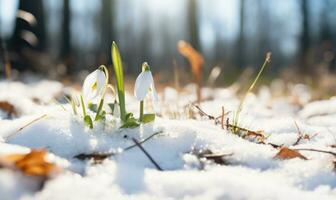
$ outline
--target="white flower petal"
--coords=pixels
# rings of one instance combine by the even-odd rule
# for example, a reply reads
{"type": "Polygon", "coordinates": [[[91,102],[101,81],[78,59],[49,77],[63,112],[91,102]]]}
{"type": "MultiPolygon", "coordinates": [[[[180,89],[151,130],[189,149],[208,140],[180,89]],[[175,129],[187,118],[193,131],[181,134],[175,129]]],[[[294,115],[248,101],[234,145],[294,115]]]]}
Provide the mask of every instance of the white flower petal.
{"type": "Polygon", "coordinates": [[[84,99],[87,101],[88,101],[96,97],[98,93],[97,94],[96,90],[92,90],[92,86],[96,83],[97,79],[95,78],[97,77],[96,72],[98,70],[95,70],[95,71],[91,73],[86,77],[84,81],[82,90],[84,99]]]}
{"type": "Polygon", "coordinates": [[[101,70],[95,70],[97,71],[96,75],[97,85],[97,92],[99,95],[103,95],[102,94],[106,86],[106,77],[105,73],[101,70]]]}
{"type": "Polygon", "coordinates": [[[152,83],[153,83],[153,79],[152,75],[150,71],[144,71],[140,73],[136,80],[135,85],[134,94],[136,98],[140,101],[144,100],[150,88],[152,83]]]}

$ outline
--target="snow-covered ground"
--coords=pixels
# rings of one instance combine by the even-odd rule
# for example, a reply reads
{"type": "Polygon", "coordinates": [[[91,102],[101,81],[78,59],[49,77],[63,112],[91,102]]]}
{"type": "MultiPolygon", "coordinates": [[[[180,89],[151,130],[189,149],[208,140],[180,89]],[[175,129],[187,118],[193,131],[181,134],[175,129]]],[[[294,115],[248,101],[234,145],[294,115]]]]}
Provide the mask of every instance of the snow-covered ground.
{"type": "MultiPolygon", "coordinates": [[[[41,178],[23,175],[20,171],[9,168],[0,168],[0,199],[49,199],[185,199],[313,199],[336,199],[336,158],[332,154],[305,150],[298,151],[308,160],[298,158],[288,159],[279,159],[275,158],[280,149],[273,146],[284,146],[294,149],[312,149],[336,152],[336,99],[332,98],[321,101],[310,101],[310,90],[302,84],[291,87],[288,95],[275,94],[278,90],[277,86],[261,87],[257,94],[248,96],[241,114],[239,126],[266,135],[261,144],[250,138],[242,138],[204,116],[200,116],[198,110],[189,104],[195,101],[195,87],[187,86],[180,94],[174,88],[167,88],[159,93],[160,100],[155,107],[159,115],[154,122],[132,129],[119,129],[120,123],[118,119],[113,117],[107,118],[105,123],[95,123],[93,129],[86,128],[82,119],[73,115],[70,105],[57,103],[64,93],[72,90],[57,82],[41,81],[33,84],[25,84],[18,82],[0,82],[0,101],[7,101],[15,107],[15,115],[8,117],[6,111],[0,111],[0,157],[17,153],[28,153],[30,149],[45,148],[49,153],[47,159],[57,165],[62,170],[47,179],[41,188],[41,178]],[[142,144],[145,149],[163,170],[159,171],[139,147],[127,148],[134,145],[132,138],[141,141],[153,135],[157,134],[142,144]],[[83,155],[102,154],[111,155],[98,164],[92,160],[82,159],[83,155]],[[213,155],[224,155],[215,162],[204,156],[204,152],[213,155]],[[304,137],[298,141],[299,133],[304,137]]],[[[222,115],[222,106],[230,123],[240,100],[232,88],[213,89],[204,88],[202,92],[206,100],[200,104],[200,108],[209,115],[217,117],[222,115]]],[[[126,95],[127,109],[138,116],[138,103],[131,94],[126,95]]]]}

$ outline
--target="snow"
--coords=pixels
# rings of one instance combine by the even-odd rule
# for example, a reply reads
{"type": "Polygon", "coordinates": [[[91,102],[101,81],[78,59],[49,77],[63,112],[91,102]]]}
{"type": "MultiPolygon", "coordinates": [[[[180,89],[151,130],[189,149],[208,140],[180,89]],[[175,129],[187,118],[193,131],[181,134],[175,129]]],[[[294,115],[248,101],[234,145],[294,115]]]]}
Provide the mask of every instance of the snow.
{"type": "MultiPolygon", "coordinates": [[[[48,150],[48,160],[55,163],[64,170],[46,181],[43,188],[39,187],[40,180],[26,176],[17,171],[0,168],[0,189],[1,199],[23,199],[27,200],[62,199],[253,199],[336,199],[335,157],[329,154],[309,151],[300,151],[308,160],[296,158],[288,160],[279,160],[274,158],[278,151],[270,145],[260,144],[241,138],[204,117],[190,118],[188,113],[194,109],[189,104],[195,101],[194,85],[187,86],[181,94],[173,88],[165,88],[160,95],[158,106],[160,112],[154,123],[145,124],[133,129],[119,129],[120,123],[118,118],[108,117],[105,122],[95,122],[93,129],[86,128],[81,118],[72,114],[71,105],[58,105],[53,100],[65,93],[67,88],[57,82],[47,81],[26,84],[18,82],[0,82],[0,99],[10,102],[19,111],[20,115],[12,119],[1,118],[0,123],[0,156],[16,153],[28,153],[30,149],[43,148],[48,150]],[[199,158],[193,152],[207,149],[215,153],[224,154],[225,165],[221,165],[199,158]],[[156,133],[154,137],[142,144],[164,171],[159,171],[138,147],[124,150],[133,144],[132,137],[140,141],[156,133]],[[114,154],[100,163],[95,163],[91,160],[78,160],[76,154],[109,153],[114,154]]],[[[263,87],[255,94],[248,95],[241,115],[240,126],[255,131],[262,130],[267,137],[265,142],[295,148],[310,148],[336,152],[332,145],[336,145],[336,98],[312,102],[309,88],[301,84],[292,86],[288,96],[276,94],[273,90],[283,86],[279,83],[275,83],[269,87],[263,87]],[[303,139],[294,147],[299,132],[308,135],[311,139],[303,139]],[[293,95],[300,97],[302,108],[290,100],[293,95]]],[[[206,100],[199,106],[207,113],[216,117],[221,115],[223,105],[231,121],[239,102],[239,97],[232,88],[202,88],[206,100]]],[[[138,116],[138,103],[132,95],[126,94],[127,109],[138,116]]]]}

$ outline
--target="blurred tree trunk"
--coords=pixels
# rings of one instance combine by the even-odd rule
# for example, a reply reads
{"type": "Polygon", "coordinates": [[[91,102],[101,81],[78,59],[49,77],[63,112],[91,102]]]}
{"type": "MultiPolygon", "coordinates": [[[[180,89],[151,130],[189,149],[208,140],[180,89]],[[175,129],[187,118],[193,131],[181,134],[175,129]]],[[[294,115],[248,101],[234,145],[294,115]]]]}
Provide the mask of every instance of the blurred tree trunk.
{"type": "Polygon", "coordinates": [[[188,21],[190,38],[190,42],[194,48],[198,51],[200,51],[199,33],[198,20],[198,15],[197,0],[189,0],[188,3],[188,21]]]}
{"type": "Polygon", "coordinates": [[[332,33],[330,20],[327,13],[331,13],[333,8],[332,4],[329,0],[325,0],[323,9],[321,13],[320,34],[320,38],[322,49],[321,48],[322,54],[321,56],[328,69],[331,71],[335,71],[336,70],[335,61],[335,48],[333,44],[333,38],[332,33]]]}
{"type": "Polygon", "coordinates": [[[28,45],[27,43],[36,50],[45,50],[46,46],[46,39],[45,26],[43,8],[43,0],[33,0],[29,1],[25,0],[19,0],[18,11],[24,11],[33,15],[36,19],[36,23],[28,18],[21,17],[17,17],[15,25],[14,32],[12,36],[12,43],[15,48],[21,48],[28,45]],[[32,33],[37,39],[36,43],[31,39],[29,35],[24,35],[28,32],[32,33]]]}
{"type": "Polygon", "coordinates": [[[63,62],[64,62],[67,67],[67,71],[71,73],[72,72],[70,68],[68,67],[72,65],[72,61],[71,50],[72,49],[71,44],[71,36],[70,27],[71,17],[70,4],[70,0],[63,0],[63,12],[62,27],[62,31],[61,50],[60,55],[63,62]]]}
{"type": "Polygon", "coordinates": [[[299,60],[299,71],[306,74],[310,72],[311,69],[310,68],[309,63],[310,65],[309,58],[309,49],[310,45],[309,30],[310,30],[309,25],[309,4],[308,0],[301,0],[301,10],[302,20],[301,27],[300,46],[300,50],[299,55],[300,53],[299,60]]]}
{"type": "Polygon", "coordinates": [[[116,39],[115,37],[115,33],[113,17],[115,5],[115,0],[102,0],[102,5],[101,9],[102,17],[102,24],[101,33],[102,41],[101,39],[102,45],[102,55],[101,55],[103,60],[102,62],[110,65],[112,61],[111,60],[111,56],[110,54],[112,41],[116,39]]]}
{"type": "Polygon", "coordinates": [[[239,17],[240,15],[239,24],[239,34],[237,42],[236,62],[237,66],[242,69],[243,68],[244,68],[246,64],[245,61],[245,53],[244,49],[245,41],[244,31],[245,25],[245,19],[246,1],[244,0],[240,0],[239,17]]]}
{"type": "Polygon", "coordinates": [[[63,10],[62,29],[62,39],[61,52],[61,56],[63,59],[67,59],[68,58],[71,51],[71,45],[70,40],[71,42],[70,24],[71,17],[70,14],[70,0],[63,0],[63,10]]]}
{"type": "Polygon", "coordinates": [[[15,60],[13,60],[13,66],[19,69],[23,69],[29,67],[40,67],[39,66],[36,56],[38,56],[39,52],[43,52],[46,48],[46,38],[44,17],[43,0],[33,0],[29,1],[25,0],[19,0],[17,15],[14,31],[10,40],[10,44],[9,48],[15,55],[15,60]]]}

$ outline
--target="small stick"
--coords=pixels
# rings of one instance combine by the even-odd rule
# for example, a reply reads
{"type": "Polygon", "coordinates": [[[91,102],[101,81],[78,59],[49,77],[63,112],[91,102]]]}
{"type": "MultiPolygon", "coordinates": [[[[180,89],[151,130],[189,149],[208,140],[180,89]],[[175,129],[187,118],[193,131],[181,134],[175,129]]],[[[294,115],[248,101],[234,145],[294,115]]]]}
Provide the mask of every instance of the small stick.
{"type": "Polygon", "coordinates": [[[322,150],[315,149],[305,148],[297,148],[299,149],[294,149],[292,150],[301,151],[312,151],[317,152],[330,154],[336,157],[336,153],[334,152],[322,150]]]}
{"type": "MultiPolygon", "coordinates": [[[[229,123],[229,122],[227,118],[226,124],[226,128],[229,129],[229,128],[236,129],[240,131],[243,131],[248,133],[248,136],[253,135],[257,137],[260,137],[264,138],[264,135],[259,133],[256,131],[254,131],[234,125],[229,123]]],[[[215,125],[216,124],[222,123],[219,120],[219,118],[215,118],[214,116],[208,114],[201,109],[198,105],[192,104],[195,108],[197,108],[202,116],[204,116],[208,117],[208,119],[213,120],[215,121],[215,125]]],[[[223,128],[223,125],[222,126],[223,128]]]]}
{"type": "Polygon", "coordinates": [[[195,108],[197,108],[201,115],[208,117],[210,120],[217,120],[215,117],[204,112],[198,105],[192,104],[195,108]]]}
{"type": "MultiPolygon", "coordinates": [[[[143,140],[139,142],[139,144],[143,144],[144,143],[153,137],[163,132],[161,131],[159,131],[149,136],[143,140]]],[[[137,146],[136,144],[129,146],[124,149],[123,151],[126,151],[131,149],[137,146]]]]}
{"type": "Polygon", "coordinates": [[[224,106],[222,106],[222,110],[221,123],[221,128],[224,129],[224,121],[225,113],[224,106]]]}
{"type": "Polygon", "coordinates": [[[254,131],[244,128],[237,126],[227,123],[226,126],[230,128],[237,129],[241,131],[247,132],[249,136],[250,135],[253,135],[261,137],[264,137],[264,135],[255,131],[254,131]]]}
{"type": "MultiPolygon", "coordinates": [[[[110,153],[100,153],[84,154],[79,154],[75,156],[74,157],[81,160],[93,158],[97,157],[104,158],[105,158],[116,155],[115,151],[110,153]]],[[[138,143],[142,144],[144,143],[153,137],[163,132],[161,131],[159,131],[149,136],[143,140],[138,143]]],[[[137,146],[136,144],[132,145],[131,145],[123,149],[123,152],[131,149],[137,146]]]]}
{"type": "MultiPolygon", "coordinates": [[[[222,115],[218,116],[219,117],[215,117],[213,116],[208,114],[199,107],[199,106],[192,103],[191,105],[195,107],[199,112],[202,116],[206,116],[209,120],[214,120],[215,122],[215,124],[219,124],[221,122],[219,121],[222,117],[222,115]]],[[[230,113],[230,111],[229,111],[225,113],[224,112],[224,116],[230,113]]]]}
{"type": "Polygon", "coordinates": [[[229,122],[229,118],[227,118],[226,123],[226,130],[229,130],[229,125],[228,127],[229,122]]]}
{"type": "Polygon", "coordinates": [[[148,158],[155,166],[159,171],[163,171],[162,169],[155,161],[150,155],[142,146],[135,138],[132,138],[133,142],[137,145],[135,146],[138,146],[148,158]]]}
{"type": "Polygon", "coordinates": [[[299,143],[303,137],[300,129],[296,121],[294,121],[294,123],[296,127],[298,133],[298,137],[296,141],[294,142],[292,146],[298,145],[299,143]]]}

